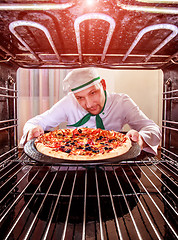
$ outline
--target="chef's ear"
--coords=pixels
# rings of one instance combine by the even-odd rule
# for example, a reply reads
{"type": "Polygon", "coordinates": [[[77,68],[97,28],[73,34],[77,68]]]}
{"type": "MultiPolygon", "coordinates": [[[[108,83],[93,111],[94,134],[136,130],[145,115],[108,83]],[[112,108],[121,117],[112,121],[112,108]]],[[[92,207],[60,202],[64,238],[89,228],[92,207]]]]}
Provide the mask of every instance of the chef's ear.
{"type": "Polygon", "coordinates": [[[106,90],[106,83],[104,79],[103,78],[100,82],[102,85],[104,90],[106,90]]]}

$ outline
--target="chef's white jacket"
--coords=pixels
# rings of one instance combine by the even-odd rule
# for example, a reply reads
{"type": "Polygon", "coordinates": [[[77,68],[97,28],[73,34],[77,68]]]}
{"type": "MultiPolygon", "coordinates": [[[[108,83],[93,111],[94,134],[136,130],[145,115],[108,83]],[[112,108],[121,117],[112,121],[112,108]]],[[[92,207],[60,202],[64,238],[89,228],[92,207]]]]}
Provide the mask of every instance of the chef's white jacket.
{"type": "MultiPolygon", "coordinates": [[[[127,124],[133,129],[137,130],[146,142],[148,146],[143,149],[146,151],[157,155],[157,148],[160,142],[161,138],[161,132],[159,127],[142,112],[139,108],[129,96],[125,94],[111,93],[111,94],[107,92],[107,99],[104,110],[100,115],[106,130],[110,130],[121,131],[124,125],[127,124]]],[[[23,136],[21,140],[21,144],[25,143],[26,136],[29,130],[35,126],[39,125],[46,131],[58,126],[60,123],[65,122],[69,125],[76,123],[88,113],[85,109],[82,108],[76,99],[73,93],[70,93],[59,101],[50,109],[42,114],[35,117],[26,122],[23,131],[23,136]]],[[[96,122],[95,120],[96,116],[91,116],[90,120],[80,127],[85,127],[96,128],[96,122]]]]}

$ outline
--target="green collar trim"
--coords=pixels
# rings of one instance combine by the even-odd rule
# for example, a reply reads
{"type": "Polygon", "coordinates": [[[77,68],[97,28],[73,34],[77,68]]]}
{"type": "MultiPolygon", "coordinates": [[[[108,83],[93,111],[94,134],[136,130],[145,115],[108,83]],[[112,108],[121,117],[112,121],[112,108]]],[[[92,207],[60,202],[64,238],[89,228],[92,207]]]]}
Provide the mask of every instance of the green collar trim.
{"type": "Polygon", "coordinates": [[[99,80],[100,78],[101,77],[96,77],[98,78],[95,78],[88,82],[82,85],[75,88],[71,89],[71,91],[75,91],[88,85],[94,82],[95,81],[99,80]]]}

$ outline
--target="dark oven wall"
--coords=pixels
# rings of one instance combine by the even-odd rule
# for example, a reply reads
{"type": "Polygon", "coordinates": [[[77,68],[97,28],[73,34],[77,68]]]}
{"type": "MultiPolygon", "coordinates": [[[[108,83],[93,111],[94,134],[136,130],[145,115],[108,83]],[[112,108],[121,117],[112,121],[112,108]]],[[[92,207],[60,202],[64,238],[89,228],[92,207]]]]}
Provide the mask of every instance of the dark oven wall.
{"type": "Polygon", "coordinates": [[[177,95],[178,87],[178,68],[175,64],[175,66],[171,66],[165,69],[163,69],[164,74],[163,99],[163,138],[162,145],[163,143],[163,148],[167,149],[171,152],[169,156],[174,158],[176,160],[178,152],[178,141],[177,143],[178,135],[177,131],[178,113],[178,99],[177,95]]]}
{"type": "Polygon", "coordinates": [[[1,145],[0,150],[1,160],[8,157],[8,152],[10,151],[10,155],[14,154],[16,152],[17,144],[17,101],[16,80],[16,72],[17,68],[11,64],[7,64],[1,63],[0,66],[0,147],[1,145]]]}

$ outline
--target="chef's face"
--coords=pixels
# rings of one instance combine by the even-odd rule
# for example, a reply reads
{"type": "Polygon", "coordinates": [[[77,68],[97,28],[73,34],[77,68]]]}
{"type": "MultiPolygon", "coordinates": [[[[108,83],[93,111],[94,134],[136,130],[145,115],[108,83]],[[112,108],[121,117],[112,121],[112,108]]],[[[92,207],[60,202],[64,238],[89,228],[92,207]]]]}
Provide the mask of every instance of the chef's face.
{"type": "Polygon", "coordinates": [[[105,99],[104,89],[105,91],[106,89],[106,85],[104,80],[102,78],[101,82],[94,85],[74,94],[79,104],[86,110],[90,113],[94,115],[96,115],[100,113],[104,105],[105,99]]]}

